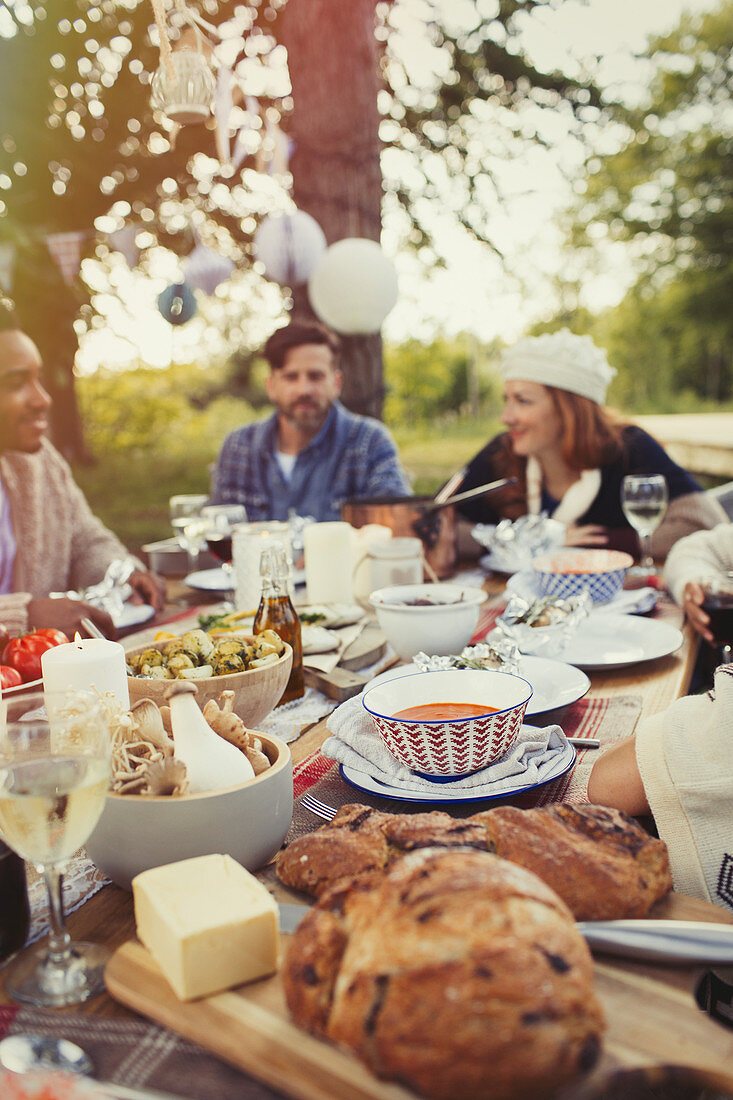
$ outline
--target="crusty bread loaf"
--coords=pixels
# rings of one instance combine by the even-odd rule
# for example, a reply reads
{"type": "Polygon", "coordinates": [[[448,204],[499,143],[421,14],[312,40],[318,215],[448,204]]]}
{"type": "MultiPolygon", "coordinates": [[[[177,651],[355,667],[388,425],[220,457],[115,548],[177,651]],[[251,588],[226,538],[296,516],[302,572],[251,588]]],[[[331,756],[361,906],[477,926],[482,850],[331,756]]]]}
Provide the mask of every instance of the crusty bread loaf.
{"type": "Polygon", "coordinates": [[[387,814],[354,803],[343,807],[330,823],[315,832],[297,839],[278,856],[277,872],[284,884],[318,897],[341,878],[359,874],[379,877],[407,852],[427,847],[468,847],[494,853],[530,869],[557,892],[578,920],[642,917],[673,888],[665,843],[650,836],[635,820],[616,810],[599,806],[560,804],[533,810],[522,810],[506,806],[482,812],[462,820],[437,811],[420,814],[387,814]]]}
{"type": "Polygon", "coordinates": [[[554,1088],[593,1066],[599,1051],[604,1019],[592,988],[592,958],[566,907],[553,891],[527,870],[485,852],[426,848],[406,856],[380,876],[344,880],[326,893],[297,929],[287,950],[282,973],[287,1003],[295,1022],[313,1033],[349,1047],[378,1076],[397,1081],[438,1100],[506,1100],[549,1095],[554,1088]]]}

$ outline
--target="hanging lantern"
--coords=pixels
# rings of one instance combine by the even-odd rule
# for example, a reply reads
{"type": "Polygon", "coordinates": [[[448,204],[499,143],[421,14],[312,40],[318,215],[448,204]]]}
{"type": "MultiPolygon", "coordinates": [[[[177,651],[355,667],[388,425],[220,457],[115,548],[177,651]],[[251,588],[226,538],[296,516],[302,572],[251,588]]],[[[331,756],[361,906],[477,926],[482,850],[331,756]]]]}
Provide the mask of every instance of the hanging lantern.
{"type": "Polygon", "coordinates": [[[349,335],[363,335],[378,332],[384,320],[397,301],[398,287],[395,266],[376,241],[362,238],[346,238],[331,245],[320,259],[308,283],[308,293],[311,306],[321,321],[335,331],[349,335]]]}
{"type": "Polygon", "coordinates": [[[183,125],[203,122],[210,117],[216,80],[207,60],[201,52],[186,49],[173,52],[168,59],[169,63],[161,63],[152,79],[151,102],[153,107],[160,110],[173,122],[183,125]]]}
{"type": "Polygon", "coordinates": [[[300,210],[269,215],[257,229],[254,239],[254,250],[256,259],[263,264],[268,278],[282,285],[295,286],[307,282],[326,250],[326,238],[320,226],[312,216],[300,210]]]}
{"type": "Polygon", "coordinates": [[[229,278],[235,266],[232,260],[222,256],[214,250],[199,243],[182,263],[186,285],[194,289],[199,289],[208,295],[212,295],[219,284],[229,278]]]}
{"type": "Polygon", "coordinates": [[[157,303],[158,309],[161,314],[171,325],[178,326],[182,325],[191,319],[197,312],[197,306],[194,293],[186,283],[177,283],[169,286],[158,296],[157,303]]]}

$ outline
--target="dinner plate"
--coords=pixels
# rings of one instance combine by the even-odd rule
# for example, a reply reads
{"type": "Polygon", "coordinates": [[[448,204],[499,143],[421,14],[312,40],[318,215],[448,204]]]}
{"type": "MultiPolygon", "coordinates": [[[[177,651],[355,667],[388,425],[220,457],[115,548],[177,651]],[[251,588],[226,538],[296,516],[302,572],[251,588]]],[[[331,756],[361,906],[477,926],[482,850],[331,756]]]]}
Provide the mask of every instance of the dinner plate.
{"type": "Polygon", "coordinates": [[[2,689],[2,698],[5,699],[22,694],[26,692],[43,690],[43,683],[42,679],[35,680],[12,687],[2,689]]]}
{"type": "Polygon", "coordinates": [[[495,795],[484,793],[480,795],[471,794],[469,789],[464,792],[451,791],[445,783],[435,783],[435,789],[413,789],[393,786],[384,783],[365,772],[344,764],[339,767],[340,773],[346,782],[360,791],[397,801],[428,804],[456,805],[506,799],[541,787],[561,777],[574,765],[576,758],[576,751],[568,742],[565,747],[546,767],[539,781],[527,784],[519,776],[515,786],[511,784],[495,795]]]}
{"type": "MultiPolygon", "coordinates": [[[[590,615],[611,613],[620,614],[645,614],[655,607],[659,595],[658,591],[650,587],[644,587],[639,589],[622,590],[615,595],[613,599],[604,604],[593,605],[590,615]]],[[[506,591],[529,600],[540,598],[542,594],[539,588],[538,579],[534,574],[526,571],[516,573],[509,578],[506,585],[506,591]]]]}
{"type": "Polygon", "coordinates": [[[155,613],[155,609],[149,604],[144,603],[138,604],[128,602],[123,605],[122,611],[118,614],[112,616],[115,627],[119,630],[127,629],[146,622],[153,617],[155,613]]]}
{"type": "MultiPolygon", "coordinates": [[[[202,591],[225,594],[232,591],[236,584],[234,576],[226,573],[222,567],[199,571],[188,574],[184,579],[184,583],[190,587],[202,591]]],[[[295,569],[292,574],[293,584],[297,586],[305,583],[305,569],[295,569]]]]}
{"type": "Polygon", "coordinates": [[[581,669],[594,670],[619,668],[660,658],[673,653],[682,645],[683,635],[678,629],[667,623],[632,615],[617,615],[609,612],[603,615],[592,615],[582,622],[558,654],[558,658],[581,669]]]}
{"type": "Polygon", "coordinates": [[[478,564],[488,572],[500,573],[504,575],[510,575],[522,567],[518,564],[515,570],[507,568],[507,562],[502,559],[497,559],[492,552],[488,553],[479,558],[478,564]]]}
{"type": "MultiPolygon", "coordinates": [[[[525,712],[527,718],[566,706],[584,697],[590,688],[590,680],[578,667],[557,660],[527,655],[520,658],[518,673],[532,684],[533,693],[525,712]]],[[[367,685],[367,689],[394,678],[419,673],[413,663],[388,670],[374,677],[367,685]]]]}

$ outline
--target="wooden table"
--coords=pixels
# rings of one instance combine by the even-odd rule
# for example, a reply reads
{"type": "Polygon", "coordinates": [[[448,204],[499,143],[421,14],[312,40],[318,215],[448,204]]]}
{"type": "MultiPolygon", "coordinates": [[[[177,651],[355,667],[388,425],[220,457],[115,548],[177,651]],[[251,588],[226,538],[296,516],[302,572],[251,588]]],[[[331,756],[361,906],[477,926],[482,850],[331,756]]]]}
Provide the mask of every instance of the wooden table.
{"type": "MultiPolygon", "coordinates": [[[[676,620],[683,630],[684,644],[677,653],[635,668],[591,673],[591,696],[641,695],[643,702],[642,715],[649,715],[664,709],[676,698],[687,693],[698,648],[698,638],[686,623],[682,627],[682,614],[678,611],[676,620]]],[[[114,949],[135,935],[131,895],[118,887],[109,884],[68,918],[69,931],[75,940],[92,940],[114,949]]],[[[294,763],[298,763],[322,744],[327,735],[326,722],[324,718],[290,745],[294,763]]],[[[69,1011],[99,1016],[130,1017],[134,1016],[105,993],[82,1006],[76,1006],[69,1011]]],[[[173,613],[191,606],[190,597],[181,593],[174,596],[182,602],[169,604],[173,613]]],[[[490,581],[486,584],[492,599],[501,599],[500,583],[490,581]]],[[[5,992],[3,975],[0,969],[0,1004],[11,1003],[5,992]]],[[[125,645],[133,645],[147,630],[125,638],[125,645]]],[[[670,609],[671,621],[675,623],[675,609],[670,609]]]]}

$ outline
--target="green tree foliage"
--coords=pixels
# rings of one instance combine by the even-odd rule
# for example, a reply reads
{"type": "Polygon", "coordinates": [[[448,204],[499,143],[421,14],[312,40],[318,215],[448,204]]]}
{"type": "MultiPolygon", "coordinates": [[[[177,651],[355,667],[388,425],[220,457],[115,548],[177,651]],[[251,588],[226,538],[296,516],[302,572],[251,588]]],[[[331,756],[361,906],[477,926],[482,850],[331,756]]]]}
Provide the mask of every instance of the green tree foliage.
{"type": "Polygon", "coordinates": [[[632,108],[614,107],[618,144],[616,152],[590,160],[587,190],[578,214],[574,243],[601,242],[606,238],[628,241],[640,272],[638,282],[618,309],[599,324],[613,344],[622,374],[614,390],[635,403],[659,402],[681,392],[718,400],[729,399],[733,390],[733,217],[733,59],[733,0],[724,0],[713,13],[685,17],[671,34],[651,41],[648,55],[654,69],[645,103],[632,108]]]}
{"type": "Polygon", "coordinates": [[[414,339],[385,349],[385,377],[387,388],[385,403],[385,420],[390,426],[409,425],[448,417],[455,418],[460,412],[475,411],[489,399],[496,398],[496,383],[484,361],[485,355],[479,352],[475,341],[469,335],[452,339],[438,338],[427,344],[414,339]]]}
{"type": "MultiPolygon", "coordinates": [[[[282,185],[257,171],[256,147],[235,175],[222,168],[216,157],[213,127],[184,127],[177,133],[149,107],[150,76],[158,64],[148,0],[5,0],[0,9],[0,214],[3,240],[11,240],[19,250],[14,296],[24,325],[41,346],[56,404],[55,437],[68,453],[80,452],[73,396],[73,355],[76,338],[92,321],[93,305],[82,282],[67,288],[50,261],[44,242],[48,232],[93,230],[96,219],[109,216],[113,225],[129,219],[143,222],[151,247],[157,239],[183,253],[192,247],[191,226],[197,225],[204,238],[246,265],[251,261],[252,237],[259,218],[288,200],[282,185]]],[[[439,0],[319,0],[330,19],[321,20],[314,40],[314,18],[287,20],[315,0],[191,0],[191,5],[231,35],[233,65],[250,79],[257,68],[261,105],[288,131],[298,110],[282,43],[286,41],[293,69],[298,54],[317,43],[320,57],[299,79],[322,84],[336,70],[321,63],[336,24],[361,66],[381,63],[382,88],[377,106],[383,120],[378,135],[353,133],[333,180],[359,168],[366,146],[381,148],[386,207],[408,212],[401,224],[403,237],[419,247],[428,241],[429,206],[494,246],[492,213],[503,200],[494,168],[542,141],[542,117],[564,118],[574,133],[597,114],[598,95],[587,83],[537,69],[523,51],[521,34],[528,21],[555,8],[563,0],[467,0],[459,7],[439,0]],[[429,53],[422,63],[413,47],[417,39],[429,53]]],[[[332,225],[359,227],[366,214],[378,228],[379,210],[364,212],[353,187],[331,187],[332,225]]],[[[300,164],[294,190],[304,209],[322,182],[325,148],[300,164]]],[[[322,100],[336,120],[345,92],[343,85],[327,88],[322,100]]],[[[313,132],[336,134],[337,127],[313,119],[313,132]]],[[[347,94],[378,83],[357,80],[355,73],[347,94]]],[[[345,235],[342,229],[323,224],[329,240],[345,235]]],[[[425,262],[436,263],[436,248],[424,248],[425,262]]],[[[377,110],[362,114],[370,128],[377,110]]],[[[380,372],[375,373],[374,388],[381,390],[380,372]]]]}

